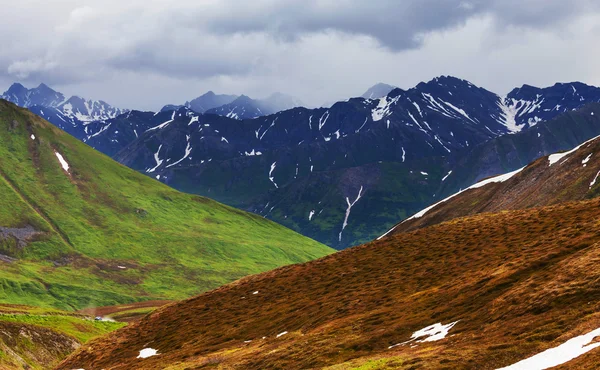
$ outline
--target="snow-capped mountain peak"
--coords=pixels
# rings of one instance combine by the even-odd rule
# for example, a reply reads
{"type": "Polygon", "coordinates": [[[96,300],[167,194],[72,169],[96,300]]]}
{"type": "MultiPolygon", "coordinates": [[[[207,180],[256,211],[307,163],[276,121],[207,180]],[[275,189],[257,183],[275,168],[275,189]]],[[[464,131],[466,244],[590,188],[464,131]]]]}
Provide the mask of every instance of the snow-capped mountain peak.
{"type": "Polygon", "coordinates": [[[27,108],[64,130],[77,137],[86,137],[84,130],[84,126],[90,122],[108,120],[127,112],[126,110],[114,107],[107,103],[101,100],[91,100],[82,98],[78,96],[73,96],[67,99],[63,94],[54,90],[43,83],[35,88],[29,89],[18,83],[14,83],[7,91],[2,94],[1,98],[9,101],[19,106],[27,108]]]}

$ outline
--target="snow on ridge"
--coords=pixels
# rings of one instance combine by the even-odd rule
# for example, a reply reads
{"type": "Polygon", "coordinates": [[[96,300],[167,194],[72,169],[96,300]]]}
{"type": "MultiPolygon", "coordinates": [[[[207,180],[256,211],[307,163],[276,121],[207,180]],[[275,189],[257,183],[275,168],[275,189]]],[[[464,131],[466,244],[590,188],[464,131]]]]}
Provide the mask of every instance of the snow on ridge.
{"type": "MultiPolygon", "coordinates": [[[[551,166],[559,161],[563,158],[573,153],[585,145],[599,138],[600,138],[600,135],[590,139],[576,147],[567,152],[551,154],[548,158],[549,162],[549,166],[551,166]]],[[[561,162],[562,163],[565,161],[561,162]]]]}
{"type": "MultiPolygon", "coordinates": [[[[146,132],[158,129],[161,129],[173,122],[175,119],[176,111],[173,111],[171,119],[161,124],[146,130],[146,132]]],[[[190,123],[191,125],[191,122],[190,123]]]]}
{"type": "Polygon", "coordinates": [[[533,356],[506,367],[501,368],[496,370],[542,370],[554,367],[568,362],[600,346],[600,342],[593,342],[594,338],[600,336],[600,327],[586,334],[575,337],[558,346],[546,350],[533,356]]]}
{"type": "Polygon", "coordinates": [[[69,168],[69,165],[64,158],[59,152],[56,151],[54,152],[60,163],[62,167],[65,172],[68,172],[69,168]]]}
{"type": "Polygon", "coordinates": [[[500,175],[487,179],[481,181],[469,187],[451,195],[444,199],[424,209],[410,217],[401,222],[393,227],[384,234],[377,238],[376,240],[380,240],[392,232],[398,225],[413,219],[419,218],[423,216],[430,211],[435,208],[439,205],[468,190],[473,189],[480,188],[491,183],[497,183],[504,182],[508,180],[526,168],[526,166],[520,169],[504,174],[500,175]]]}

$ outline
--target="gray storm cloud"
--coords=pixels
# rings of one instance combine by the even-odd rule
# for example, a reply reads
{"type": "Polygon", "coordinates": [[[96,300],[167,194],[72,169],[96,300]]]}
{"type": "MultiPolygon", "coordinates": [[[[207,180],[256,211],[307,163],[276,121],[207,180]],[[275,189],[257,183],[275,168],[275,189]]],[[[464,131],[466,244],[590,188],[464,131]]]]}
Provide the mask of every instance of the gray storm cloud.
{"type": "Polygon", "coordinates": [[[163,103],[184,101],[211,89],[228,93],[244,93],[260,97],[275,91],[290,93],[313,105],[359,94],[370,85],[381,81],[405,87],[441,74],[455,74],[493,90],[502,90],[524,82],[543,84],[566,79],[576,79],[599,84],[599,76],[591,62],[573,60],[573,53],[589,61],[598,57],[598,52],[589,47],[600,35],[600,2],[589,0],[570,1],[542,0],[477,0],[463,1],[441,0],[334,0],[268,0],[240,1],[232,0],[172,1],[61,0],[46,2],[24,0],[17,3],[4,4],[5,16],[0,28],[5,41],[0,44],[0,82],[5,85],[18,80],[30,85],[43,82],[83,95],[110,100],[114,104],[136,108],[155,109],[163,103]]]}

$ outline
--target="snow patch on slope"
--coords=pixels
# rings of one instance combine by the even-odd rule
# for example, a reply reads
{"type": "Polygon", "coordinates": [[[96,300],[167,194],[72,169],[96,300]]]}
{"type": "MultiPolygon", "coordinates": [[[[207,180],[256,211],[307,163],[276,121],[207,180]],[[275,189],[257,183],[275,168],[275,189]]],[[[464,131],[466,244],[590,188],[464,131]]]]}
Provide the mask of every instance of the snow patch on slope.
{"type": "Polygon", "coordinates": [[[55,154],[59,161],[64,171],[68,172],[69,168],[69,165],[64,158],[60,153],[55,151],[55,154]]]}
{"type": "Polygon", "coordinates": [[[413,333],[410,340],[405,342],[396,344],[388,347],[388,349],[414,342],[420,343],[425,342],[429,342],[438,341],[445,338],[448,334],[450,329],[451,329],[459,322],[456,321],[446,325],[439,323],[427,327],[417,331],[413,333]]]}
{"type": "Polygon", "coordinates": [[[600,327],[586,334],[573,338],[558,346],[547,350],[521,361],[507,367],[504,367],[497,370],[541,370],[551,368],[568,362],[600,346],[600,342],[592,342],[596,337],[600,336],[600,327]]]}
{"type": "Polygon", "coordinates": [[[150,348],[145,348],[141,350],[140,350],[139,354],[137,358],[142,358],[142,359],[158,355],[158,354],[157,350],[150,348]]]}

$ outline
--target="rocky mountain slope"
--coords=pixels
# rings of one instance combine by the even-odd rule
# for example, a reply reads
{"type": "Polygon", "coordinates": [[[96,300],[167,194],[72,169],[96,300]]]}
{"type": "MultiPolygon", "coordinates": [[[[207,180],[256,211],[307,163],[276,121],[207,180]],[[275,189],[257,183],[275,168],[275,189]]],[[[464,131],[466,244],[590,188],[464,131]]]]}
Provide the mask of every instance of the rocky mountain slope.
{"type": "MultiPolygon", "coordinates": [[[[562,204],[547,207],[479,214],[404,233],[400,233],[305,264],[286,267],[247,278],[194,298],[162,308],[135,324],[89,344],[67,359],[57,368],[163,369],[167,368],[284,369],[542,369],[562,364],[561,369],[592,369],[600,365],[600,351],[595,339],[600,335],[599,271],[596,267],[600,252],[599,198],[562,204]]],[[[579,153],[573,152],[562,165],[581,164],[579,153]]],[[[598,191],[600,185],[594,184],[591,191],[598,191]]]]}
{"type": "Polygon", "coordinates": [[[150,178],[119,164],[35,115],[6,101],[0,100],[0,249],[0,302],[6,302],[74,309],[154,299],[179,299],[210,289],[249,274],[265,271],[282,265],[310,260],[330,253],[331,249],[261,217],[237,210],[202,197],[180,193],[150,178]]]}

